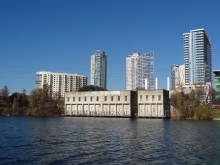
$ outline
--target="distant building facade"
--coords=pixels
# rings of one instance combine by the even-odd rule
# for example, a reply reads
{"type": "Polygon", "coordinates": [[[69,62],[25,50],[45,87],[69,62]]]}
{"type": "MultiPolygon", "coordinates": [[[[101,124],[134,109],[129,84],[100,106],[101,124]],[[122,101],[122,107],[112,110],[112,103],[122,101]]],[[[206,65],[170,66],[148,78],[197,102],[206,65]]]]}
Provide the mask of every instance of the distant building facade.
{"type": "Polygon", "coordinates": [[[213,70],[213,72],[215,75],[215,88],[214,86],[216,93],[216,98],[220,98],[220,70],[213,70]]]}
{"type": "Polygon", "coordinates": [[[156,89],[151,90],[142,90],[134,91],[130,90],[118,91],[99,91],[77,92],[67,92],[65,95],[65,115],[78,116],[106,117],[129,117],[134,118],[132,117],[151,118],[169,118],[170,116],[169,93],[170,92],[166,90],[156,89]]]}
{"type": "Polygon", "coordinates": [[[171,81],[172,85],[171,83],[173,89],[176,88],[178,88],[180,86],[184,86],[185,84],[185,65],[181,65],[179,66],[174,64],[173,66],[172,64],[171,71],[171,81]]]}
{"type": "Polygon", "coordinates": [[[90,79],[90,85],[92,85],[100,87],[106,89],[107,87],[107,56],[106,56],[104,51],[98,50],[91,56],[91,62],[90,79]]]}
{"type": "Polygon", "coordinates": [[[161,89],[155,89],[151,90],[138,90],[138,96],[137,94],[138,102],[138,117],[153,117],[164,118],[168,118],[170,117],[170,113],[169,96],[169,91],[161,89]]]}
{"type": "Polygon", "coordinates": [[[142,55],[142,56],[138,53],[134,53],[126,58],[126,90],[134,90],[138,87],[143,88],[145,88],[145,85],[147,84],[147,89],[153,89],[154,87],[154,52],[150,52],[148,53],[142,55]],[[146,80],[148,82],[146,83],[145,82],[146,80]]]}
{"type": "Polygon", "coordinates": [[[82,87],[87,86],[87,77],[83,75],[73,74],[63,73],[47,72],[41,71],[43,72],[36,72],[36,79],[35,88],[43,88],[44,83],[45,84],[49,85],[50,88],[53,92],[54,95],[55,93],[64,98],[65,92],[69,92],[78,91],[78,89],[82,87]]]}
{"type": "Polygon", "coordinates": [[[177,65],[172,65],[171,70],[171,84],[172,88],[176,88],[176,87],[179,83],[179,66],[177,65]]]}
{"type": "Polygon", "coordinates": [[[183,35],[184,47],[184,53],[185,73],[185,83],[186,85],[191,84],[206,84],[206,82],[211,82],[212,77],[211,74],[212,65],[211,52],[211,44],[209,39],[207,35],[206,34],[204,29],[195,29],[197,30],[192,30],[188,33],[184,33],[183,35]]]}
{"type": "Polygon", "coordinates": [[[134,91],[130,91],[126,90],[128,91],[99,91],[77,92],[67,92],[65,95],[65,114],[67,115],[80,116],[91,116],[116,117],[135,117],[135,113],[137,113],[137,101],[136,92],[134,91]]]}

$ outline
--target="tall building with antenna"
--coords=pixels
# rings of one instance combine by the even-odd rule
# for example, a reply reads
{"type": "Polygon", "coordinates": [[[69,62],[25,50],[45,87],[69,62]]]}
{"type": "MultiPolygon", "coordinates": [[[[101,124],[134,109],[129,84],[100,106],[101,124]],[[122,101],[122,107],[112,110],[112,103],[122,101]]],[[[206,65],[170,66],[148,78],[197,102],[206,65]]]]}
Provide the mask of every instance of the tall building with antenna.
{"type": "Polygon", "coordinates": [[[145,88],[146,83],[148,89],[153,89],[154,87],[154,52],[148,52],[150,53],[146,53],[141,56],[139,53],[134,53],[126,58],[126,90],[134,90],[138,87],[143,88],[145,88]],[[144,82],[147,81],[147,83],[144,82]]]}
{"type": "Polygon", "coordinates": [[[188,33],[184,33],[183,35],[184,47],[184,53],[185,73],[185,84],[206,84],[206,82],[211,82],[212,77],[211,74],[212,67],[211,52],[211,44],[209,39],[207,35],[206,34],[204,29],[195,29],[197,30],[192,30],[188,33]]]}
{"type": "Polygon", "coordinates": [[[107,85],[107,56],[106,56],[104,51],[98,50],[91,56],[91,62],[90,79],[90,85],[92,85],[100,87],[106,89],[107,85]]]}

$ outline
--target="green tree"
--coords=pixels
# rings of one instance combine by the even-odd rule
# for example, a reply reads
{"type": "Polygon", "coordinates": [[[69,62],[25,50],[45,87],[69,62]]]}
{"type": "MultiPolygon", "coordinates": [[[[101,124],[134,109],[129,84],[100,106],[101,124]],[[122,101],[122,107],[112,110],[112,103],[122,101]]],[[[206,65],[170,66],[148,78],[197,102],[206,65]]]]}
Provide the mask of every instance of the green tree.
{"type": "Polygon", "coordinates": [[[199,106],[195,109],[196,117],[200,120],[209,120],[213,119],[213,112],[210,110],[212,109],[210,109],[205,105],[201,105],[199,106]]]}
{"type": "Polygon", "coordinates": [[[84,91],[106,91],[108,90],[97,86],[90,85],[88,86],[82,87],[78,90],[79,92],[84,91]]]}
{"type": "Polygon", "coordinates": [[[174,109],[178,111],[179,117],[184,119],[185,118],[191,118],[195,117],[195,108],[196,108],[201,104],[206,104],[206,102],[204,96],[205,96],[204,91],[202,88],[200,89],[201,88],[194,90],[193,89],[186,93],[183,92],[183,90],[179,91],[176,91],[171,95],[170,104],[171,105],[175,108],[174,109]],[[203,100],[203,102],[200,101],[203,100]]]}

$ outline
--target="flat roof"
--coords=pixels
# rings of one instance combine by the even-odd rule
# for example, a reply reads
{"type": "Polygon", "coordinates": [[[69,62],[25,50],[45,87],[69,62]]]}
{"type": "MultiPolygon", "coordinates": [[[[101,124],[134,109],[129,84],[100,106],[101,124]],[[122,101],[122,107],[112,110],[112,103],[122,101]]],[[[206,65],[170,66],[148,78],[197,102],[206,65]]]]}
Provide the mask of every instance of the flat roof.
{"type": "Polygon", "coordinates": [[[44,71],[39,71],[35,73],[38,74],[50,74],[63,75],[74,75],[86,77],[86,75],[84,75],[73,73],[75,74],[69,73],[60,73],[56,72],[44,71]]]}

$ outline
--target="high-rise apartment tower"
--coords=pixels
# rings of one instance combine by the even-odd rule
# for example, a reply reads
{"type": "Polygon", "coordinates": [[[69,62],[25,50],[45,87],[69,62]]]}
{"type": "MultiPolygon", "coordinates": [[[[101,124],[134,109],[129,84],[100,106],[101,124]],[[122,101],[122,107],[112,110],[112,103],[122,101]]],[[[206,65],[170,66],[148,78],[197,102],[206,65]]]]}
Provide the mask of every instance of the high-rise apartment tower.
{"type": "Polygon", "coordinates": [[[185,73],[185,84],[204,84],[207,82],[211,82],[211,72],[212,68],[211,51],[211,44],[209,39],[207,35],[206,34],[204,29],[198,29],[194,30],[191,30],[190,33],[185,33],[183,34],[184,46],[184,53],[185,73]]]}
{"type": "Polygon", "coordinates": [[[91,56],[91,67],[90,80],[90,84],[96,86],[106,89],[107,69],[107,56],[106,56],[104,51],[98,50],[91,56]]]}
{"type": "Polygon", "coordinates": [[[143,54],[142,56],[138,53],[134,53],[126,58],[126,90],[134,90],[138,87],[143,88],[145,88],[145,84],[147,84],[147,88],[149,89],[153,89],[154,87],[154,53],[152,52],[148,52],[150,53],[143,54]],[[147,81],[147,83],[144,82],[147,81]]]}
{"type": "Polygon", "coordinates": [[[36,80],[35,87],[38,88],[43,88],[44,83],[45,84],[49,85],[49,87],[52,91],[53,92],[53,96],[55,96],[55,94],[57,94],[62,97],[64,97],[66,91],[67,92],[71,92],[78,91],[78,89],[87,85],[87,77],[83,75],[74,74],[62,73],[47,72],[41,71],[43,72],[36,72],[36,80]]]}

